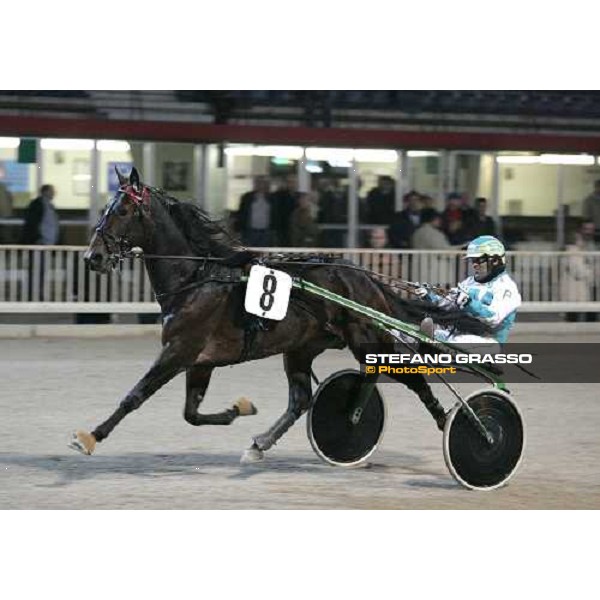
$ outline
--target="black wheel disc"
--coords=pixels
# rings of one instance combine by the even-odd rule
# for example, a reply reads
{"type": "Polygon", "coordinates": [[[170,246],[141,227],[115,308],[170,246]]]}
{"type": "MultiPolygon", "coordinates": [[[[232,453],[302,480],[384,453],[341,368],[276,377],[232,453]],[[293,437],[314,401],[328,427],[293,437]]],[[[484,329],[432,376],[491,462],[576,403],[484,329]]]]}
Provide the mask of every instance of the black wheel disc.
{"type": "Polygon", "coordinates": [[[444,454],[447,465],[453,476],[462,484],[475,489],[492,489],[504,484],[512,475],[520,462],[524,447],[524,428],[521,415],[512,400],[503,394],[491,391],[477,393],[468,398],[467,402],[492,436],[493,443],[489,443],[469,420],[463,409],[459,408],[452,412],[444,432],[444,454]]]}
{"type": "Polygon", "coordinates": [[[375,386],[358,423],[353,425],[350,420],[353,404],[357,397],[364,378],[358,371],[346,370],[333,374],[320,385],[316,393],[310,410],[307,416],[308,435],[315,452],[326,461],[338,465],[349,466],[362,462],[375,450],[384,430],[385,418],[385,405],[379,392],[375,386]]]}

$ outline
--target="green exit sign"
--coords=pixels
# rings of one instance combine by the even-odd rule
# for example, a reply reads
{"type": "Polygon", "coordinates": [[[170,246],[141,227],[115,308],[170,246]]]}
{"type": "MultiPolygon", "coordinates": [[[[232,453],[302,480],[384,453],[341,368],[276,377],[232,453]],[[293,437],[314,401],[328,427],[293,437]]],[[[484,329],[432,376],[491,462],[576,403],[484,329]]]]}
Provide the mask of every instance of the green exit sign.
{"type": "Polygon", "coordinates": [[[18,150],[18,163],[27,163],[29,164],[37,162],[37,146],[36,139],[26,138],[22,138],[18,150]]]}

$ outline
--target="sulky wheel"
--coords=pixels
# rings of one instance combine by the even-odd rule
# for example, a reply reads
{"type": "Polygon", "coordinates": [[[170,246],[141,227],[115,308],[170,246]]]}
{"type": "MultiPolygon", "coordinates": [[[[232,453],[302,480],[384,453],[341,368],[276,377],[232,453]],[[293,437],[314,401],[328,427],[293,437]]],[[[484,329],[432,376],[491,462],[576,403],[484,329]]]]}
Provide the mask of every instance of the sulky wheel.
{"type": "Polygon", "coordinates": [[[308,436],[312,446],[321,459],[336,466],[353,466],[364,462],[376,449],[383,434],[386,416],[384,402],[376,386],[374,385],[369,399],[356,425],[351,422],[354,406],[365,378],[360,372],[353,370],[343,370],[333,374],[321,383],[316,392],[310,409],[307,414],[307,422],[308,436]]]}
{"type": "Polygon", "coordinates": [[[525,443],[525,435],[523,419],[515,403],[506,393],[495,390],[473,392],[465,400],[492,436],[493,442],[489,443],[468,419],[461,404],[457,403],[446,420],[443,438],[443,448],[446,464],[452,475],[459,483],[470,489],[485,490],[492,490],[505,484],[515,472],[521,460],[525,443]]]}

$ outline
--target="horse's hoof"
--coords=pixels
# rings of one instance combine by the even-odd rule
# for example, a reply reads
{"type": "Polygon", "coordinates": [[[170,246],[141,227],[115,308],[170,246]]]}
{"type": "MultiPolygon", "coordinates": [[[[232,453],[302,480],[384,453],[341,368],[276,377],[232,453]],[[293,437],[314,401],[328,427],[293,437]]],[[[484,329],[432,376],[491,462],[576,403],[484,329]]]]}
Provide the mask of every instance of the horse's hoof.
{"type": "Polygon", "coordinates": [[[248,416],[257,414],[258,411],[251,401],[244,397],[237,399],[233,406],[238,409],[239,416],[248,416]]]}
{"type": "Polygon", "coordinates": [[[263,460],[264,456],[264,452],[254,445],[249,448],[245,450],[241,457],[240,462],[242,464],[251,464],[259,462],[263,460]]]}
{"type": "Polygon", "coordinates": [[[91,455],[95,449],[96,441],[95,437],[91,434],[83,431],[77,431],[72,434],[72,438],[68,446],[73,449],[85,455],[91,455]]]}

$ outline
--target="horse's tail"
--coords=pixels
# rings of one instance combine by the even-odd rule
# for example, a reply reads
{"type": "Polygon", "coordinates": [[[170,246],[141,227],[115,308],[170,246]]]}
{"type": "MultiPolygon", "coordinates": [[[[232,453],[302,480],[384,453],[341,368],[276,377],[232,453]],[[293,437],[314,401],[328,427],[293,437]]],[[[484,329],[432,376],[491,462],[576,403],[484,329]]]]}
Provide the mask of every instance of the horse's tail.
{"type": "Polygon", "coordinates": [[[454,328],[457,332],[485,337],[489,337],[493,331],[490,326],[458,309],[454,310],[445,310],[432,303],[418,299],[408,299],[400,297],[397,293],[386,284],[373,276],[372,279],[381,290],[394,309],[394,317],[413,323],[418,323],[427,316],[431,317],[435,323],[445,327],[454,328]]]}

